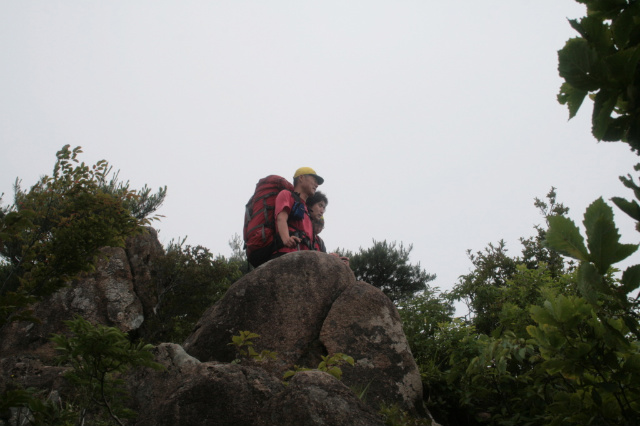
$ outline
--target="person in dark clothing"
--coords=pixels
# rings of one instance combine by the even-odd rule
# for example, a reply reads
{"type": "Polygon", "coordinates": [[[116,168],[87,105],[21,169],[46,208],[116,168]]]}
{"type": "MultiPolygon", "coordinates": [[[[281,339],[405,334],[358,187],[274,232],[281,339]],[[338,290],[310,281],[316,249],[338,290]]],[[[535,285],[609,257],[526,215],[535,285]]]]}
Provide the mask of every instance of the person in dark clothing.
{"type": "Polygon", "coordinates": [[[314,194],[307,199],[307,207],[312,221],[317,220],[323,217],[328,204],[328,200],[325,194],[320,191],[316,191],[314,194]]]}
{"type": "MultiPolygon", "coordinates": [[[[325,194],[320,191],[316,191],[315,194],[307,199],[307,205],[313,226],[314,236],[314,249],[326,253],[326,247],[324,241],[318,235],[324,228],[325,221],[324,220],[324,215],[328,203],[328,199],[325,194]]],[[[343,257],[336,253],[331,253],[331,255],[338,257],[349,267],[349,260],[347,257],[343,257]]]]}
{"type": "Polygon", "coordinates": [[[314,249],[321,252],[326,253],[326,247],[322,238],[318,235],[324,228],[324,219],[325,218],[321,217],[317,219],[313,219],[312,222],[314,233],[314,249]]]}

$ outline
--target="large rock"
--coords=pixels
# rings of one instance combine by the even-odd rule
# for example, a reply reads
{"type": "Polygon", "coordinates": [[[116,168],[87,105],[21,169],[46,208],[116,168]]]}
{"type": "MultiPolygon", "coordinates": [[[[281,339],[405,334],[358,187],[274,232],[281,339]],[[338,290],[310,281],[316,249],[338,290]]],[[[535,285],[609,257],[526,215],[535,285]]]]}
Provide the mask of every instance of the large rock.
{"type": "Polygon", "coordinates": [[[424,413],[422,402],[422,387],[419,371],[408,346],[399,315],[392,302],[378,289],[368,284],[356,282],[353,272],[336,257],[317,252],[296,252],[271,261],[236,282],[222,299],[205,313],[193,333],[184,344],[185,351],[199,360],[229,362],[236,358],[235,348],[229,345],[232,337],[242,331],[250,331],[260,335],[254,346],[259,353],[262,348],[277,352],[279,364],[276,373],[299,366],[316,367],[323,356],[335,353],[342,353],[352,356],[356,361],[355,367],[343,366],[343,380],[346,385],[363,389],[367,387],[367,403],[377,409],[381,403],[397,403],[400,407],[413,413],[424,413]]]}
{"type": "Polygon", "coordinates": [[[8,390],[33,388],[36,389],[64,389],[69,386],[63,377],[64,373],[70,370],[70,367],[53,366],[44,364],[39,358],[31,356],[14,355],[12,356],[0,358],[0,395],[8,390]]]}
{"type": "Polygon", "coordinates": [[[144,233],[127,239],[125,247],[132,276],[135,284],[134,289],[142,305],[145,318],[151,317],[158,302],[158,294],[156,282],[154,278],[154,268],[157,261],[165,255],[164,250],[158,239],[157,231],[150,227],[146,227],[144,233]]]}
{"type": "Polygon", "coordinates": [[[20,322],[10,323],[0,331],[0,354],[5,355],[32,353],[46,358],[54,355],[53,345],[50,341],[51,334],[67,332],[63,322],[72,318],[77,314],[92,322],[116,327],[125,332],[137,329],[144,320],[142,305],[134,290],[134,283],[125,249],[108,247],[101,249],[101,257],[97,264],[95,272],[54,293],[51,297],[33,306],[35,316],[42,319],[42,323],[20,322]]]}
{"type": "Polygon", "coordinates": [[[95,271],[75,281],[32,307],[36,317],[42,319],[42,323],[22,322],[13,322],[0,329],[0,354],[3,356],[31,354],[45,358],[54,356],[53,344],[49,341],[53,333],[61,334],[67,331],[64,321],[72,319],[76,315],[80,315],[92,323],[113,326],[124,332],[136,331],[143,323],[145,316],[149,316],[157,299],[157,291],[153,278],[153,267],[155,262],[165,254],[157,238],[157,232],[152,228],[146,228],[145,232],[127,239],[125,248],[106,247],[101,249],[95,271]]]}
{"type": "Polygon", "coordinates": [[[292,378],[287,388],[272,400],[270,424],[282,426],[323,425],[378,426],[385,425],[380,417],[370,408],[364,405],[346,385],[327,373],[316,371],[299,372],[292,378]]]}
{"type": "Polygon", "coordinates": [[[264,415],[263,408],[267,401],[282,389],[282,384],[263,370],[234,364],[212,362],[202,363],[190,358],[175,345],[161,347],[161,356],[156,358],[164,363],[167,368],[165,372],[147,371],[129,382],[134,384],[132,399],[137,403],[132,407],[138,411],[136,426],[160,426],[253,425],[265,424],[260,420],[264,415]]]}
{"type": "Polygon", "coordinates": [[[234,364],[214,362],[200,362],[186,354],[179,345],[163,344],[156,348],[156,360],[166,367],[165,371],[144,370],[129,378],[130,388],[133,403],[132,407],[138,411],[135,426],[214,426],[250,425],[254,426],[285,425],[319,426],[324,425],[366,425],[375,426],[383,424],[373,410],[361,403],[355,395],[343,384],[328,374],[319,372],[298,373],[286,387],[278,377],[271,375],[257,365],[234,364]]]}
{"type": "MultiPolygon", "coordinates": [[[[356,281],[352,271],[337,258],[318,252],[300,252],[286,255],[262,266],[235,283],[221,300],[207,311],[183,347],[175,344],[161,344],[155,350],[155,359],[167,368],[163,371],[145,369],[131,372],[125,378],[131,394],[130,404],[139,414],[136,426],[167,425],[379,425],[380,421],[376,412],[382,402],[398,403],[405,410],[421,413],[421,395],[420,378],[408,348],[395,307],[377,288],[356,281]],[[343,366],[342,382],[325,373],[317,371],[298,373],[284,386],[281,374],[295,365],[316,367],[324,355],[337,352],[349,354],[356,360],[355,367],[343,366]],[[239,364],[229,362],[238,357],[230,341],[242,329],[262,335],[255,343],[256,350],[267,349],[278,352],[278,361],[261,363],[245,359],[239,364]],[[349,388],[368,388],[365,406],[349,388]]],[[[61,376],[67,368],[50,366],[53,348],[49,341],[50,334],[66,332],[63,321],[78,313],[93,322],[117,327],[124,331],[136,330],[156,301],[153,264],[160,254],[153,232],[127,242],[127,249],[105,248],[96,272],[33,307],[37,316],[46,319],[42,324],[13,323],[0,331],[0,391],[19,386],[32,386],[65,399],[68,384],[61,376]]]]}
{"type": "Polygon", "coordinates": [[[426,414],[421,403],[422,393],[422,384],[418,367],[412,355],[402,328],[401,320],[395,307],[388,297],[379,289],[366,283],[358,282],[346,289],[334,303],[324,322],[320,335],[320,340],[325,347],[328,353],[345,352],[354,358],[355,362],[354,368],[344,368],[343,381],[358,389],[366,389],[366,398],[372,405],[379,406],[383,403],[396,403],[406,408],[410,408],[413,413],[426,414]]]}
{"type": "Polygon", "coordinates": [[[283,368],[289,368],[295,365],[317,365],[323,350],[319,342],[319,336],[322,325],[333,303],[347,287],[356,282],[353,272],[335,257],[317,252],[295,252],[271,261],[242,278],[231,286],[223,298],[206,312],[196,326],[195,331],[184,343],[185,351],[202,361],[214,360],[228,362],[236,358],[235,348],[229,345],[233,336],[244,330],[259,334],[260,338],[256,343],[257,348],[277,351],[279,360],[283,362],[283,368]]]}

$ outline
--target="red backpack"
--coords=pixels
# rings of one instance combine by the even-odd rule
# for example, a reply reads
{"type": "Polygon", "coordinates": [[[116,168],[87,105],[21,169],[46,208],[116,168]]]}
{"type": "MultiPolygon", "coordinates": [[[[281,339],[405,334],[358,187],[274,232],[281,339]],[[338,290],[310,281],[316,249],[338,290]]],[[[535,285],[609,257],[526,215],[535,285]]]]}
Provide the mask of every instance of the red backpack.
{"type": "Polygon", "coordinates": [[[293,191],[293,185],[284,178],[276,175],[270,175],[261,179],[256,185],[255,192],[246,205],[243,234],[247,256],[250,263],[254,268],[266,262],[276,250],[275,227],[275,220],[274,215],[276,198],[279,192],[283,190],[293,191]]]}

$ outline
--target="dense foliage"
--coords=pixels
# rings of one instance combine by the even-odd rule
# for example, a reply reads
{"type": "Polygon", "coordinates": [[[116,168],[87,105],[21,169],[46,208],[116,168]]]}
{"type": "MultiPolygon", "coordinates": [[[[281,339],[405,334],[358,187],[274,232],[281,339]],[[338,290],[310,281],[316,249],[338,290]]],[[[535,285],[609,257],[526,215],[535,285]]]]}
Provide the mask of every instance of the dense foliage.
{"type": "Polygon", "coordinates": [[[136,413],[125,407],[128,396],[124,382],[119,375],[134,367],[143,366],[158,369],[164,368],[153,360],[152,346],[141,342],[132,344],[127,335],[116,328],[102,325],[93,325],[79,316],[66,322],[72,335],[56,334],[51,338],[60,352],[59,362],[73,367],[64,375],[73,385],[73,399],[67,402],[68,406],[82,406],[83,410],[70,410],[78,416],[76,424],[85,424],[87,418],[96,424],[113,421],[122,426],[123,419],[134,418],[136,413]]]}
{"type": "MultiPolygon", "coordinates": [[[[471,315],[471,321],[477,332],[484,334],[499,333],[505,329],[504,318],[508,310],[514,310],[514,316],[521,314],[521,310],[530,305],[541,301],[539,283],[545,274],[557,280],[565,273],[565,264],[560,255],[547,247],[544,243],[546,236],[546,227],[537,225],[535,236],[520,239],[522,246],[521,256],[509,257],[505,242],[501,240],[495,244],[491,243],[483,250],[473,253],[469,249],[468,256],[474,267],[470,273],[463,275],[450,293],[450,297],[465,303],[471,315]]],[[[535,199],[534,204],[545,218],[551,215],[564,215],[570,210],[556,201],[556,188],[551,188],[545,200],[535,199]]],[[[526,323],[528,319],[518,319],[514,317],[506,321],[512,328],[511,320],[526,323]]]]}
{"type": "MultiPolygon", "coordinates": [[[[529,386],[536,377],[536,350],[530,341],[526,329],[535,323],[528,312],[529,308],[558,293],[572,291],[571,265],[563,263],[558,255],[544,246],[545,227],[537,226],[535,236],[522,240],[522,253],[518,256],[508,256],[504,242],[489,244],[487,248],[469,257],[475,268],[463,277],[450,293],[438,294],[434,289],[399,306],[406,334],[421,372],[425,389],[425,402],[438,422],[445,425],[504,424],[544,424],[543,415],[545,401],[529,386]],[[465,301],[470,311],[470,318],[453,318],[452,303],[455,299],[465,301]]],[[[568,209],[555,201],[555,190],[551,189],[546,202],[536,199],[535,204],[543,213],[553,210],[564,214],[568,209]]]]}
{"type": "Polygon", "coordinates": [[[242,262],[235,260],[228,261],[222,256],[215,257],[206,247],[185,245],[185,238],[177,242],[171,241],[167,247],[165,255],[154,264],[154,274],[153,278],[156,288],[157,302],[152,314],[146,319],[142,329],[142,337],[151,342],[169,342],[182,343],[188,336],[206,309],[222,297],[230,285],[241,276],[240,267],[242,262]]]}
{"type": "Polygon", "coordinates": [[[16,181],[13,205],[0,207],[0,327],[13,320],[24,319],[38,320],[31,317],[27,306],[66,285],[83,273],[92,271],[99,256],[99,248],[106,246],[123,246],[126,237],[143,230],[142,226],[150,221],[145,217],[135,217],[127,207],[144,205],[146,213],[151,213],[161,200],[140,203],[140,198],[137,192],[122,186],[115,194],[105,190],[110,168],[107,162],[103,160],[90,167],[77,159],[82,150],[78,147],[72,150],[66,145],[56,155],[57,159],[51,176],[44,176],[26,192],[16,181]]]}
{"type": "Polygon", "coordinates": [[[593,98],[592,132],[596,139],[606,141],[625,141],[635,152],[640,152],[640,21],[640,3],[636,0],[576,0],[587,6],[587,15],[581,19],[568,21],[580,36],[570,39],[558,54],[560,75],[565,81],[560,90],[558,100],[569,107],[570,118],[576,114],[588,94],[593,98]]]}
{"type": "MultiPolygon", "coordinates": [[[[447,425],[635,425],[640,417],[640,308],[638,292],[640,285],[640,265],[631,265],[620,271],[615,267],[637,251],[638,244],[623,243],[615,223],[613,209],[602,199],[595,200],[582,215],[585,238],[564,207],[556,202],[553,188],[545,202],[536,199],[535,204],[546,218],[546,226],[536,227],[537,235],[521,241],[524,247],[520,256],[510,256],[503,241],[469,255],[474,270],[463,276],[450,294],[426,293],[427,300],[400,309],[411,346],[421,371],[426,391],[425,401],[438,422],[447,425]],[[447,306],[451,299],[465,301],[471,313],[467,319],[442,318],[448,312],[427,307],[447,306]]],[[[557,100],[569,106],[570,118],[575,115],[588,94],[594,101],[592,132],[598,140],[627,142],[635,152],[640,153],[640,68],[640,2],[633,0],[577,0],[587,6],[587,16],[569,23],[581,36],[570,40],[559,53],[559,73],[565,80],[557,100]]],[[[637,222],[636,228],[640,231],[640,187],[631,175],[620,177],[624,185],[633,191],[635,200],[613,197],[613,203],[637,222]]]]}
{"type": "MultiPolygon", "coordinates": [[[[539,345],[543,366],[548,372],[561,375],[565,379],[564,386],[554,397],[550,407],[551,417],[557,425],[562,421],[573,423],[634,424],[640,416],[640,304],[637,297],[640,284],[640,265],[629,266],[620,274],[613,275],[615,265],[637,252],[638,244],[621,244],[612,209],[600,197],[585,210],[583,221],[586,239],[572,220],[559,216],[551,217],[547,242],[549,246],[579,262],[576,274],[577,295],[558,297],[530,310],[537,325],[528,328],[528,332],[539,345]]],[[[566,81],[561,88],[560,102],[568,104],[571,116],[575,115],[587,93],[594,93],[593,134],[599,140],[627,142],[636,153],[640,153],[640,2],[634,0],[582,1],[587,7],[587,16],[578,21],[569,21],[582,37],[569,40],[564,49],[559,52],[559,72],[566,81]]],[[[615,205],[636,221],[636,229],[640,230],[640,188],[629,174],[620,180],[633,191],[636,198],[630,201],[617,196],[612,199],[615,205]]]]}
{"type": "MultiPolygon", "coordinates": [[[[45,298],[64,286],[70,285],[83,274],[94,270],[101,248],[107,246],[124,246],[125,238],[144,231],[143,226],[156,218],[147,218],[163,203],[166,187],[154,195],[146,186],[139,192],[130,189],[128,184],[117,183],[117,175],[109,178],[111,169],[104,159],[91,166],[79,161],[80,147],[71,150],[68,145],[57,152],[52,176],[44,176],[27,191],[22,189],[18,179],[15,185],[14,204],[0,207],[0,327],[5,327],[12,321],[25,320],[38,322],[47,319],[34,317],[29,305],[45,298]]],[[[132,343],[127,335],[114,328],[91,324],[79,317],[67,323],[73,336],[57,335],[53,339],[65,356],[60,360],[72,368],[67,377],[72,383],[73,394],[56,400],[36,389],[25,389],[11,385],[0,397],[0,414],[4,420],[11,416],[10,407],[15,408],[15,424],[82,425],[88,419],[96,424],[123,424],[121,419],[134,414],[124,408],[126,393],[116,374],[138,365],[157,367],[151,360],[150,346],[140,343],[132,343]]]]}
{"type": "MultiPolygon", "coordinates": [[[[99,184],[102,191],[106,193],[122,199],[124,206],[134,218],[141,220],[148,218],[162,205],[166,197],[167,191],[167,186],[159,188],[157,193],[152,193],[151,189],[145,184],[141,189],[133,192],[134,196],[127,196],[132,193],[129,181],[124,182],[119,180],[119,171],[111,174],[111,168],[108,168],[106,173],[100,177],[99,184]],[[107,176],[111,176],[108,180],[107,176]]],[[[161,217],[160,215],[154,215],[151,220],[161,217]]]]}
{"type": "Polygon", "coordinates": [[[435,274],[430,274],[420,267],[420,263],[414,264],[409,263],[409,256],[412,250],[412,244],[405,248],[402,242],[399,246],[394,242],[389,243],[385,240],[381,242],[374,240],[372,247],[365,249],[361,247],[357,253],[338,249],[337,251],[342,256],[350,257],[350,265],[358,280],[366,282],[379,288],[393,301],[405,300],[428,288],[428,283],[436,278],[435,274]]]}
{"type": "Polygon", "coordinates": [[[144,366],[160,370],[165,367],[153,361],[152,346],[141,342],[132,344],[127,335],[116,328],[102,325],[93,325],[77,315],[73,320],[66,321],[70,334],[55,334],[52,339],[61,354],[58,359],[59,363],[69,367],[64,376],[71,385],[64,396],[45,393],[41,390],[31,388],[27,389],[10,386],[9,390],[0,396],[0,412],[3,424],[65,426],[90,424],[101,425],[115,424],[124,426],[124,420],[136,417],[136,413],[126,407],[128,393],[121,375],[132,368],[144,366]],[[11,409],[15,411],[10,423],[11,409]]]}
{"type": "MultiPolygon", "coordinates": [[[[613,210],[599,198],[584,213],[585,240],[563,206],[546,210],[549,228],[537,227],[538,236],[523,240],[522,256],[508,257],[503,243],[492,245],[471,258],[474,268],[449,294],[425,293],[423,299],[400,305],[406,333],[423,378],[426,392],[425,401],[440,424],[543,425],[587,424],[633,425],[640,416],[640,346],[638,342],[640,312],[637,291],[640,284],[640,266],[634,264],[618,275],[613,266],[637,250],[637,244],[622,244],[613,219],[613,210]],[[453,319],[447,307],[452,299],[466,300],[471,314],[469,319],[453,319]],[[543,260],[557,259],[558,253],[569,255],[575,261],[547,263],[530,259],[531,252],[543,260]]],[[[635,201],[615,201],[632,212],[640,212],[635,201]]],[[[553,189],[548,195],[549,205],[554,205],[555,193],[553,189]]]]}

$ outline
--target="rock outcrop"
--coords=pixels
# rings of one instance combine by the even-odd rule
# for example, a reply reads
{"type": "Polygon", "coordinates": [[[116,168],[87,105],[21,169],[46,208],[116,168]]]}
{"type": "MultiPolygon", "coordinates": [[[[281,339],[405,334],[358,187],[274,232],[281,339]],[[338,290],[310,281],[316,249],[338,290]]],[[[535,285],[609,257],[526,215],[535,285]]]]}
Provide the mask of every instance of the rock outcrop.
{"type": "Polygon", "coordinates": [[[211,426],[251,425],[256,426],[281,425],[359,425],[380,426],[384,424],[372,409],[364,405],[349,388],[329,374],[316,371],[297,374],[288,386],[284,386],[280,379],[256,365],[250,365],[215,362],[201,362],[186,354],[179,345],[163,344],[156,347],[156,359],[168,369],[162,372],[147,370],[139,372],[129,380],[134,409],[138,410],[137,426],[211,426]]]}
{"type": "Polygon", "coordinates": [[[94,272],[55,293],[49,298],[33,306],[35,317],[42,319],[42,323],[22,322],[13,322],[0,331],[0,356],[33,354],[42,357],[54,357],[53,345],[49,339],[53,333],[65,333],[66,327],[63,322],[71,319],[78,314],[92,323],[116,327],[125,333],[136,330],[144,323],[145,311],[150,312],[154,302],[155,288],[151,278],[154,261],[165,254],[157,238],[157,232],[149,227],[145,232],[127,240],[127,249],[123,248],[106,247],[102,249],[94,272]]]}
{"type": "MultiPolygon", "coordinates": [[[[132,371],[125,378],[131,395],[130,404],[139,414],[136,425],[326,425],[382,425],[377,410],[382,403],[393,403],[417,415],[424,414],[420,376],[406,341],[397,310],[387,297],[377,288],[356,280],[351,270],[335,257],[318,252],[298,252],[271,261],[237,281],[219,302],[207,310],[184,345],[164,343],[154,348],[156,360],[167,368],[163,371],[147,369],[132,371]],[[262,362],[244,359],[237,363],[238,353],[230,344],[232,336],[245,329],[261,335],[254,343],[257,350],[266,349],[278,352],[277,360],[262,362]],[[281,373],[297,366],[316,367],[323,356],[339,352],[352,356],[356,365],[342,367],[342,380],[317,370],[296,373],[285,386],[281,373]],[[366,389],[366,404],[351,389],[366,389]]],[[[0,393],[8,384],[50,390],[64,396],[66,383],[62,376],[66,368],[52,365],[54,350],[49,340],[50,334],[65,332],[64,321],[78,314],[92,322],[117,327],[124,332],[135,331],[152,312],[157,300],[153,271],[154,262],[164,254],[154,231],[128,240],[125,248],[105,248],[96,272],[34,306],[36,315],[44,320],[41,324],[14,322],[0,331],[0,393]]]]}
{"type": "Polygon", "coordinates": [[[96,271],[86,278],[56,292],[47,300],[36,304],[33,308],[36,317],[42,319],[42,323],[22,322],[12,322],[0,331],[0,353],[4,357],[11,355],[22,355],[32,353],[41,357],[52,357],[55,353],[50,338],[53,333],[63,333],[66,328],[63,322],[71,319],[77,314],[92,322],[116,327],[126,332],[137,329],[142,323],[144,318],[141,304],[135,293],[130,269],[124,249],[111,247],[100,250],[104,257],[99,260],[96,271]]]}
{"type": "Polygon", "coordinates": [[[363,404],[347,386],[330,375],[319,371],[307,371],[296,374],[289,383],[288,387],[276,397],[272,399],[269,409],[271,424],[283,426],[316,425],[337,425],[370,426],[384,425],[384,423],[374,411],[363,404]]]}
{"type": "Polygon", "coordinates": [[[164,256],[164,250],[158,239],[157,232],[152,228],[147,228],[148,232],[146,232],[133,238],[127,239],[125,246],[131,273],[134,284],[135,293],[142,305],[144,316],[148,318],[152,315],[155,308],[158,302],[158,292],[157,286],[153,277],[154,265],[157,260],[164,256]]]}
{"type": "Polygon", "coordinates": [[[314,368],[326,354],[343,353],[352,356],[356,361],[353,367],[345,366],[343,380],[345,384],[361,389],[367,388],[367,402],[377,409],[381,403],[395,403],[412,413],[423,413],[422,400],[422,386],[419,371],[408,346],[399,315],[392,302],[377,288],[362,282],[357,282],[351,270],[336,257],[317,252],[296,252],[271,261],[236,282],[219,302],[206,312],[184,345],[185,351],[202,361],[214,361],[229,362],[236,358],[235,350],[229,344],[232,336],[244,330],[256,333],[262,337],[255,343],[258,349],[267,349],[278,353],[279,368],[281,372],[297,365],[314,368]]]}
{"type": "Polygon", "coordinates": [[[271,261],[240,279],[229,288],[222,300],[207,310],[196,326],[195,332],[184,343],[185,350],[202,361],[212,360],[230,362],[236,358],[235,349],[228,344],[233,336],[243,329],[259,334],[258,348],[276,351],[284,369],[299,365],[316,366],[321,359],[320,355],[325,354],[319,341],[320,330],[334,302],[355,280],[353,272],[335,257],[315,252],[296,252],[271,261]]]}
{"type": "Polygon", "coordinates": [[[355,361],[355,368],[345,368],[342,380],[350,386],[360,389],[367,389],[367,401],[377,407],[383,403],[397,403],[408,411],[424,414],[422,402],[423,389],[420,374],[403,331],[400,317],[395,307],[388,297],[377,288],[363,282],[356,282],[344,291],[334,303],[323,324],[320,334],[320,340],[328,353],[340,352],[349,354],[355,361]]]}

